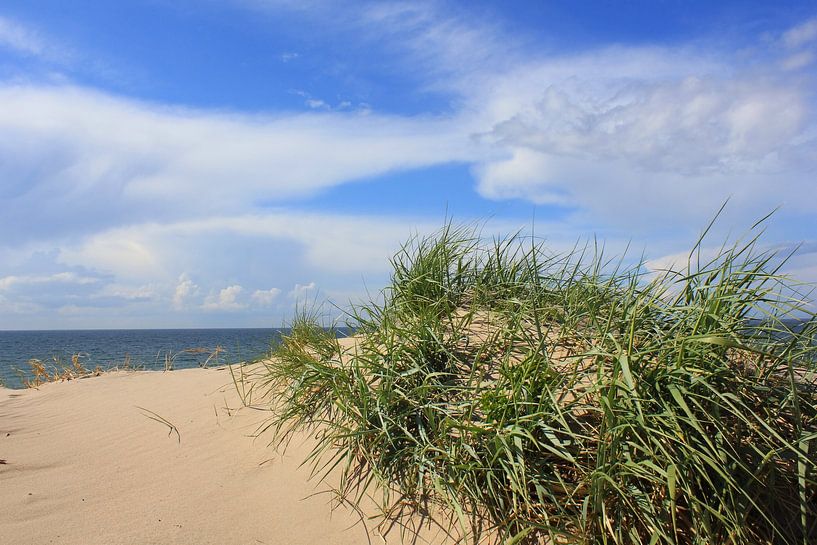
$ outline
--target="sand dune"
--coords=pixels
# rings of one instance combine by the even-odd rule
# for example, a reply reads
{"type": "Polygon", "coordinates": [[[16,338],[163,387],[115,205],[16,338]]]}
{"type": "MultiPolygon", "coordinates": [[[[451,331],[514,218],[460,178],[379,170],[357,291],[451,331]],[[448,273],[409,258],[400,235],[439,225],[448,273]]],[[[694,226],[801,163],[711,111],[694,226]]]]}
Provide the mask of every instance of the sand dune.
{"type": "Polygon", "coordinates": [[[45,385],[38,390],[0,390],[0,489],[0,544],[193,544],[197,545],[421,543],[442,541],[444,536],[428,528],[417,534],[393,530],[382,537],[372,523],[360,524],[360,515],[345,506],[332,511],[329,494],[314,494],[329,487],[310,479],[307,468],[298,468],[307,451],[306,444],[294,442],[283,456],[268,446],[269,437],[252,437],[268,413],[243,407],[227,369],[196,369],[170,372],[116,372],[93,378],[45,385]],[[176,427],[178,434],[159,420],[159,416],[176,427]]]}

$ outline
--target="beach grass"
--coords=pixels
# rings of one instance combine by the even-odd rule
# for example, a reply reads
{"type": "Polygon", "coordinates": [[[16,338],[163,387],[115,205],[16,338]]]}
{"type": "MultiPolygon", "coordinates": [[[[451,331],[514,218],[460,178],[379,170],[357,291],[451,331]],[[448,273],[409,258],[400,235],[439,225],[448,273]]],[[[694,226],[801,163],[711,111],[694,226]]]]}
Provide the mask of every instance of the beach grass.
{"type": "Polygon", "coordinates": [[[308,430],[318,438],[308,461],[318,475],[335,469],[341,476],[338,494],[352,504],[373,493],[385,516],[406,509],[420,511],[431,505],[471,539],[511,543],[542,542],[580,544],[805,544],[817,542],[817,379],[815,335],[817,323],[804,289],[778,271],[786,257],[760,249],[761,222],[743,239],[706,258],[706,230],[682,266],[663,271],[648,270],[644,263],[608,258],[595,242],[566,253],[551,252],[541,240],[518,234],[486,242],[475,228],[447,224],[432,237],[413,237],[392,257],[392,281],[380,300],[353,309],[350,321],[356,332],[353,344],[341,342],[316,312],[300,311],[266,368],[265,385],[275,396],[273,417],[266,425],[283,445],[298,431],[308,430]]]}
{"type": "MultiPolygon", "coordinates": [[[[36,388],[41,385],[53,382],[62,382],[92,376],[99,376],[103,371],[98,365],[93,369],[87,368],[83,360],[88,356],[82,353],[74,353],[70,359],[70,364],[65,363],[55,356],[51,365],[39,359],[33,358],[27,361],[31,376],[30,378],[21,374],[21,379],[24,387],[29,388],[36,388]]],[[[127,358],[125,363],[128,364],[127,358]]]]}
{"type": "MultiPolygon", "coordinates": [[[[28,374],[18,369],[18,374],[24,388],[36,388],[44,384],[55,382],[62,382],[101,375],[108,372],[144,370],[146,365],[134,363],[130,355],[126,353],[121,363],[111,364],[103,366],[98,364],[91,368],[86,365],[90,355],[86,353],[75,353],[70,356],[70,363],[65,362],[60,356],[52,356],[52,362],[47,362],[37,358],[27,360],[28,374]]],[[[198,367],[205,368],[222,365],[220,357],[226,351],[222,346],[218,345],[213,348],[205,347],[196,347],[179,350],[174,352],[169,350],[156,355],[156,364],[161,363],[165,372],[174,371],[176,359],[180,356],[189,355],[196,357],[198,367]]]]}

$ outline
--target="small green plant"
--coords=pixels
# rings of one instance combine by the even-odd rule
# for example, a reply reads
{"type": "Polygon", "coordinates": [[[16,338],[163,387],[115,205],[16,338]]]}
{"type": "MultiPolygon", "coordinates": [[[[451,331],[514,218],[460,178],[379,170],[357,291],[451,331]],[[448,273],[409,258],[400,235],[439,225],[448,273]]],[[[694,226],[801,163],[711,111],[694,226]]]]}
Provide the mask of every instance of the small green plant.
{"type": "Polygon", "coordinates": [[[807,544],[817,542],[817,319],[795,285],[779,273],[780,257],[758,249],[758,234],[705,260],[700,237],[684,268],[657,272],[608,260],[594,244],[563,255],[550,252],[541,242],[518,235],[484,244],[473,230],[446,225],[435,237],[411,239],[392,260],[394,274],[381,302],[361,306],[352,313],[355,344],[339,343],[335,329],[323,327],[317,315],[301,312],[267,366],[266,385],[275,398],[270,426],[284,444],[296,430],[311,430],[319,439],[308,461],[317,471],[340,470],[340,496],[352,502],[376,489],[383,513],[434,502],[476,540],[487,532],[499,541],[580,544],[807,544]]]}

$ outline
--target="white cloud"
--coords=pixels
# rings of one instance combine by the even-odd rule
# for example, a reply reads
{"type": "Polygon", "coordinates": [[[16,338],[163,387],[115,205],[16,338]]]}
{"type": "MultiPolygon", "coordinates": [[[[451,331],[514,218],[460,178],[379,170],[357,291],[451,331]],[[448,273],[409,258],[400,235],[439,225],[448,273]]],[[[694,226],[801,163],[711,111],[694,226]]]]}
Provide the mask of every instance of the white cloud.
{"type": "MultiPolygon", "coordinates": [[[[286,3],[258,1],[253,3],[265,9],[289,8],[360,38],[380,44],[423,78],[421,89],[450,92],[459,111],[460,128],[481,145],[479,156],[471,159],[481,195],[494,199],[523,199],[536,203],[568,206],[584,218],[594,216],[613,227],[642,227],[664,214],[658,210],[669,202],[671,220],[697,223],[730,196],[745,212],[746,221],[810,187],[810,173],[817,165],[817,123],[815,119],[813,86],[798,72],[812,63],[810,51],[796,51],[817,37],[817,18],[784,32],[779,42],[767,44],[760,61],[747,62],[739,52],[703,42],[668,46],[599,47],[579,54],[557,53],[525,44],[531,36],[510,35],[499,22],[482,15],[456,13],[440,3],[366,2],[350,6],[342,16],[328,16],[326,9],[297,7],[286,3]],[[771,202],[768,188],[776,186],[771,202]]],[[[817,211],[817,202],[794,198],[797,211],[817,211]]]]}
{"type": "MultiPolygon", "coordinates": [[[[324,100],[313,96],[309,93],[305,91],[296,89],[292,89],[290,92],[304,99],[304,104],[311,109],[325,112],[349,110],[352,108],[352,102],[348,100],[340,100],[335,106],[324,100]]],[[[364,115],[370,113],[370,106],[364,103],[360,103],[356,112],[359,115],[364,115]]]]}
{"type": "Polygon", "coordinates": [[[690,270],[694,271],[699,263],[703,265],[709,263],[723,252],[720,248],[707,246],[696,250],[692,255],[689,250],[667,255],[656,257],[645,262],[645,267],[653,273],[661,274],[669,272],[674,273],[684,273],[690,270]]]}
{"type": "Polygon", "coordinates": [[[604,80],[591,73],[576,73],[571,81],[554,81],[542,90],[536,100],[497,125],[484,137],[501,146],[522,146],[548,154],[597,160],[620,159],[636,168],[693,175],[756,170],[793,144],[808,120],[809,111],[806,91],[781,82],[757,82],[741,78],[697,77],[680,74],[669,81],[654,81],[646,72],[637,80],[604,80]]]}
{"type": "MultiPolygon", "coordinates": [[[[75,50],[46,35],[37,28],[15,19],[0,15],[0,50],[7,49],[22,57],[44,61],[53,66],[68,67],[76,67],[81,59],[75,50]]],[[[91,70],[102,77],[111,76],[111,68],[106,66],[104,62],[97,59],[86,59],[82,69],[91,70]]],[[[45,72],[41,75],[51,80],[65,80],[65,75],[58,72],[45,72]]]]}
{"type": "Polygon", "coordinates": [[[65,260],[78,265],[91,263],[96,270],[116,271],[120,279],[129,280],[136,280],[165,275],[164,265],[159,255],[144,241],[137,238],[98,236],[94,236],[83,240],[82,246],[70,252],[70,259],[65,260]]]}
{"type": "Polygon", "coordinates": [[[815,59],[815,55],[813,51],[802,51],[783,59],[781,66],[784,70],[798,70],[804,68],[813,63],[815,59]]]}
{"type": "Polygon", "coordinates": [[[36,55],[42,55],[46,49],[46,45],[40,36],[34,31],[18,22],[12,20],[6,17],[0,16],[0,46],[4,46],[25,54],[36,55]]]}
{"type": "Polygon", "coordinates": [[[173,308],[177,310],[183,309],[186,305],[189,299],[195,296],[198,292],[198,287],[189,277],[186,273],[183,273],[179,276],[172,300],[173,308]]]}
{"type": "MultiPolygon", "coordinates": [[[[58,257],[62,264],[87,266],[125,279],[131,275],[133,263],[139,261],[144,252],[160,265],[140,269],[139,277],[164,282],[186,270],[197,270],[202,275],[215,267],[213,256],[217,247],[218,256],[231,255],[229,248],[241,240],[275,240],[296,242],[304,251],[304,256],[309,265],[338,273],[384,272],[388,270],[388,259],[399,243],[415,228],[428,232],[438,227],[436,222],[413,222],[401,217],[354,216],[348,215],[275,210],[262,214],[248,214],[233,216],[215,216],[163,224],[147,223],[106,230],[62,247],[58,257]],[[117,247],[134,248],[134,255],[120,254],[118,259],[112,259],[104,252],[95,252],[97,248],[117,247]],[[216,247],[218,236],[227,237],[216,247]]],[[[269,258],[274,263],[275,255],[269,258]]]]}
{"type": "Polygon", "coordinates": [[[352,40],[377,50],[378,54],[386,56],[390,64],[404,76],[410,74],[420,79],[421,91],[457,88],[465,89],[471,74],[497,71],[522,59],[524,38],[518,34],[511,36],[487,10],[480,16],[477,10],[447,9],[446,3],[431,1],[360,1],[354,2],[266,0],[234,0],[241,6],[279,15],[283,9],[309,25],[314,25],[322,33],[340,41],[352,40]]]}
{"type": "MultiPolygon", "coordinates": [[[[0,229],[21,241],[40,235],[54,237],[162,216],[199,217],[214,213],[245,212],[259,204],[309,196],[322,189],[387,172],[467,159],[475,152],[458,120],[441,118],[416,118],[329,112],[286,116],[238,115],[161,107],[132,101],[81,88],[0,85],[0,174],[5,184],[0,190],[8,207],[0,221],[0,229]],[[26,217],[32,208],[53,219],[31,229],[26,217]],[[63,211],[75,211],[70,219],[63,211]]],[[[115,255],[117,248],[100,248],[100,253],[115,255]]],[[[142,266],[152,266],[147,255],[142,266]]],[[[122,251],[133,256],[133,249],[127,248],[122,251]]]]}
{"type": "MultiPolygon", "coordinates": [[[[814,257],[817,252],[817,241],[811,240],[796,243],[788,242],[767,245],[762,239],[751,251],[738,258],[738,262],[750,255],[757,257],[762,255],[771,260],[765,270],[780,267],[779,274],[787,277],[786,288],[776,283],[767,285],[772,291],[769,295],[778,295],[786,297],[796,297],[805,302],[810,300],[813,309],[815,290],[817,286],[817,262],[814,257]]],[[[745,232],[742,237],[732,237],[720,246],[704,245],[693,252],[687,251],[657,257],[646,261],[644,265],[652,278],[661,278],[665,277],[676,284],[668,286],[668,295],[677,295],[685,283],[685,277],[691,272],[711,269],[721,263],[726,252],[735,247],[735,240],[741,240],[745,243],[749,239],[754,237],[757,233],[745,232]]]]}
{"type": "Polygon", "coordinates": [[[82,276],[72,272],[62,272],[49,275],[21,275],[23,276],[11,275],[0,278],[0,290],[5,291],[9,290],[16,286],[25,285],[50,284],[54,283],[61,284],[70,284],[81,285],[94,284],[100,280],[97,278],[82,276]]]}
{"type": "MultiPolygon", "coordinates": [[[[813,182],[810,174],[817,165],[817,124],[813,107],[814,92],[802,79],[770,67],[741,70],[738,65],[690,51],[652,48],[615,48],[576,56],[531,62],[499,78],[488,76],[469,101],[488,128],[478,134],[486,159],[474,165],[480,193],[490,199],[522,198],[535,203],[573,207],[582,217],[593,217],[610,227],[643,229],[657,221],[667,224],[699,225],[727,198],[733,195],[733,204],[743,211],[745,225],[793,195],[805,194],[813,182]]],[[[791,198],[790,210],[817,212],[817,201],[791,198]]]]}
{"type": "MultiPolygon", "coordinates": [[[[533,50],[492,23],[445,11],[444,4],[368,3],[348,9],[334,24],[360,30],[360,40],[381,43],[420,81],[417,92],[442,91],[451,96],[450,113],[439,115],[387,115],[353,110],[348,100],[334,105],[297,91],[316,110],[308,113],[235,113],[150,104],[80,87],[0,84],[0,197],[2,201],[0,259],[19,264],[38,252],[56,256],[57,265],[102,274],[96,295],[174,306],[180,319],[203,308],[272,312],[282,294],[269,285],[293,286],[289,298],[305,297],[320,284],[322,293],[353,293],[365,280],[387,278],[389,256],[413,231],[428,232],[439,226],[412,209],[403,217],[334,214],[292,206],[292,199],[306,199],[327,188],[397,171],[456,162],[471,165],[479,194],[493,200],[517,199],[564,208],[563,219],[541,228],[555,246],[595,231],[616,241],[654,239],[653,252],[671,253],[690,230],[700,228],[723,201],[731,195],[731,224],[744,226],[788,198],[786,210],[806,216],[817,213],[817,200],[801,197],[813,193],[817,140],[813,86],[801,71],[812,64],[815,19],[789,31],[752,65],[744,65],[735,51],[701,49],[696,46],[599,48],[571,55],[533,50]],[[49,221],[32,221],[32,210],[49,221]],[[195,271],[196,284],[185,271],[195,271]]],[[[17,276],[48,277],[34,270],[17,276]]],[[[800,270],[813,271],[804,260],[800,270]]],[[[518,224],[497,230],[511,232],[518,224]]]]}
{"type": "Polygon", "coordinates": [[[387,35],[393,39],[385,41],[387,47],[400,47],[409,57],[412,64],[421,66],[427,75],[438,78],[449,77],[464,78],[475,69],[482,70],[492,70],[515,60],[514,55],[519,48],[519,41],[508,37],[494,22],[472,16],[464,18],[461,13],[448,13],[442,5],[431,2],[377,2],[363,6],[357,15],[359,24],[364,27],[364,32],[373,34],[380,43],[384,43],[382,36],[387,35]]]}
{"type": "Polygon", "coordinates": [[[329,105],[322,100],[318,99],[307,99],[305,102],[307,106],[313,109],[328,109],[329,105]]]}
{"type": "Polygon", "coordinates": [[[497,200],[516,198],[528,199],[537,204],[551,204],[564,205],[571,204],[566,194],[560,194],[557,187],[550,189],[555,174],[550,166],[551,161],[545,155],[526,148],[516,148],[511,151],[511,156],[504,160],[498,160],[488,163],[484,163],[475,168],[475,173],[478,179],[478,191],[486,198],[497,200]]]}
{"type": "MultiPolygon", "coordinates": [[[[255,213],[259,204],[309,196],[324,188],[392,171],[457,161],[472,163],[481,195],[493,199],[524,199],[535,203],[563,205],[625,226],[634,218],[650,222],[649,212],[636,198],[650,192],[656,204],[670,198],[679,218],[691,211],[711,208],[728,196],[740,192],[753,210],[770,204],[764,191],[751,191],[773,180],[786,185],[777,194],[795,194],[809,182],[801,173],[814,165],[814,118],[809,88],[770,67],[761,75],[742,71],[726,59],[681,48],[617,47],[576,56],[511,62],[501,72],[475,68],[475,56],[464,56],[469,71],[446,74],[447,85],[463,94],[462,110],[447,117],[406,117],[329,112],[289,115],[243,115],[159,107],[73,87],[0,86],[0,170],[11,205],[0,226],[18,240],[104,232],[123,223],[146,226],[150,218],[172,216],[181,222],[213,215],[237,217],[255,213]],[[22,212],[36,207],[58,219],[65,208],[77,211],[78,221],[59,220],[24,230],[22,212]]],[[[134,282],[164,267],[163,258],[136,238],[101,237],[64,251],[109,269],[130,270],[134,282]]],[[[425,36],[432,48],[447,48],[456,58],[461,47],[449,44],[444,29],[463,34],[455,43],[469,43],[481,34],[490,45],[496,31],[489,27],[469,28],[466,20],[423,30],[434,23],[424,11],[399,23],[402,8],[378,9],[369,17],[401,26],[414,41],[425,36]]],[[[794,206],[808,209],[810,201],[800,200],[794,206]]],[[[323,254],[342,252],[323,245],[323,254]]]]}
{"type": "Polygon", "coordinates": [[[217,295],[208,295],[203,303],[202,308],[206,310],[239,310],[245,308],[246,305],[237,301],[237,299],[243,291],[242,285],[232,285],[225,288],[221,289],[217,295]]]}
{"type": "Polygon", "coordinates": [[[253,292],[251,297],[253,301],[262,306],[269,306],[277,299],[281,292],[281,290],[277,288],[271,288],[266,290],[257,290],[253,292]]]}
{"type": "Polygon", "coordinates": [[[784,45],[790,48],[797,48],[807,44],[817,39],[817,18],[812,18],[790,29],[784,33],[782,38],[784,45]]]}
{"type": "Polygon", "coordinates": [[[299,303],[308,303],[310,299],[314,297],[316,286],[315,282],[310,282],[307,284],[296,284],[288,294],[290,298],[295,300],[299,303]]]}
{"type": "MultiPolygon", "coordinates": [[[[196,292],[213,293],[212,303],[226,282],[234,282],[245,287],[254,308],[258,309],[277,292],[267,287],[271,279],[279,285],[302,284],[296,293],[301,296],[310,283],[301,281],[306,276],[326,294],[337,294],[336,303],[345,304],[348,293],[352,299],[366,296],[367,287],[376,293],[387,279],[390,269],[389,258],[412,233],[426,234],[440,228],[437,220],[418,221],[409,217],[377,217],[291,211],[271,211],[267,213],[236,216],[219,216],[161,224],[147,223],[107,230],[67,245],[56,255],[57,263],[73,266],[80,265],[105,274],[118,284],[131,285],[136,283],[130,268],[131,259],[114,260],[89,252],[87,248],[107,247],[114,242],[146,251],[162,265],[141,272],[141,285],[152,285],[158,301],[164,293],[166,300],[172,299],[177,311],[196,307],[196,292]],[[184,271],[196,271],[196,284],[184,271]]],[[[513,231],[524,225],[494,221],[484,232],[497,233],[513,231]]],[[[572,240],[573,234],[566,236],[558,226],[542,224],[552,238],[572,240]]]]}

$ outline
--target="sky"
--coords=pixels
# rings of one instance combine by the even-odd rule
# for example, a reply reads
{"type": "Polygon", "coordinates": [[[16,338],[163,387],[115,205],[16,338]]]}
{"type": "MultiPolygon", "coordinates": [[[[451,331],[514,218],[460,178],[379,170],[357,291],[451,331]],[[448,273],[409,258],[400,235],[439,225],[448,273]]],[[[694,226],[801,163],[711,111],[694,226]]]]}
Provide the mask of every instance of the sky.
{"type": "Polygon", "coordinates": [[[794,280],[817,283],[817,2],[685,1],[485,1],[161,0],[3,0],[0,13],[0,329],[267,327],[284,326],[297,306],[327,300],[330,314],[377,293],[389,280],[389,257],[413,234],[433,233],[448,217],[459,223],[479,222],[486,233],[534,232],[559,252],[593,236],[605,241],[608,253],[630,252],[658,270],[689,249],[723,203],[728,203],[706,242],[714,247],[743,234],[770,211],[761,248],[797,252],[784,269],[794,280]]]}

